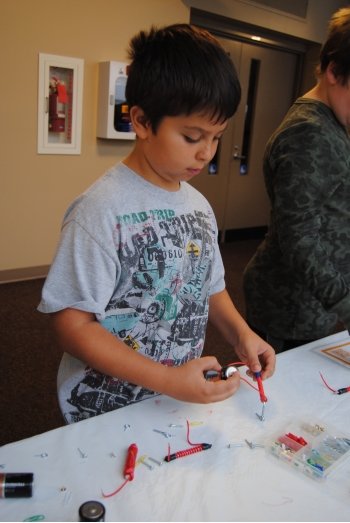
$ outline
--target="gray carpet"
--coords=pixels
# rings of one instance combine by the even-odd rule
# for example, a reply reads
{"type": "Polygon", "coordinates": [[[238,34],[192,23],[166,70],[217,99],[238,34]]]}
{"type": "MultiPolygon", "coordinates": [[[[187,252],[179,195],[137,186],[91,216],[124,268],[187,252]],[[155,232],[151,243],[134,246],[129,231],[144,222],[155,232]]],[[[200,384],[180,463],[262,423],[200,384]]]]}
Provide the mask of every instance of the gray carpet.
{"type": "MultiPolygon", "coordinates": [[[[50,327],[50,317],[35,311],[40,299],[43,279],[34,280],[0,285],[0,302],[1,306],[0,325],[1,354],[0,363],[1,402],[0,445],[26,438],[64,425],[58,406],[56,394],[56,375],[61,355],[59,350],[55,345],[50,327]]],[[[221,248],[226,271],[226,286],[238,310],[244,315],[244,299],[242,293],[242,270],[261,240],[248,240],[223,244],[221,248]]],[[[213,328],[208,326],[204,355],[214,354],[222,365],[230,363],[235,356],[222,338],[213,328]]]]}

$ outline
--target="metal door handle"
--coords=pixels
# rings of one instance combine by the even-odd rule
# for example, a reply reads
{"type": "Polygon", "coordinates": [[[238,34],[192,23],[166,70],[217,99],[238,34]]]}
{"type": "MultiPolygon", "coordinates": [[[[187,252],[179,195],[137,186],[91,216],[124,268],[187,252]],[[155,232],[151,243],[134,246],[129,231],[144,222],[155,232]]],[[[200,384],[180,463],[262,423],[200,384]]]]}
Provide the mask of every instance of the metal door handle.
{"type": "Polygon", "coordinates": [[[243,155],[239,155],[238,153],[234,153],[233,158],[235,160],[243,160],[247,158],[243,155]]]}
{"type": "Polygon", "coordinates": [[[239,154],[239,147],[240,146],[236,145],[234,147],[234,153],[232,159],[235,160],[244,160],[246,157],[243,155],[239,154]]]}

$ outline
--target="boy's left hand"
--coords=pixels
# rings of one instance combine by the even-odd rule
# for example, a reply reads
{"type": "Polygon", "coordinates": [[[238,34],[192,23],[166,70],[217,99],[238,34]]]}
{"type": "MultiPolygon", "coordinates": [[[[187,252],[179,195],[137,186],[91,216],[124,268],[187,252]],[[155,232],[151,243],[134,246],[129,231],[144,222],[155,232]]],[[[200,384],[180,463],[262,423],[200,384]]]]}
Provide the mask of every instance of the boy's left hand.
{"type": "Polygon", "coordinates": [[[215,294],[211,295],[209,303],[209,318],[211,322],[220,331],[223,336],[234,349],[239,358],[248,365],[248,375],[254,378],[254,373],[261,371],[261,376],[263,380],[269,377],[274,373],[276,358],[274,349],[253,331],[239,313],[235,307],[226,289],[215,294]]]}
{"type": "Polygon", "coordinates": [[[247,363],[248,367],[247,375],[253,378],[256,373],[261,371],[262,380],[272,376],[275,370],[276,356],[274,349],[254,332],[249,327],[239,337],[237,345],[235,345],[235,351],[241,360],[247,363]]]}

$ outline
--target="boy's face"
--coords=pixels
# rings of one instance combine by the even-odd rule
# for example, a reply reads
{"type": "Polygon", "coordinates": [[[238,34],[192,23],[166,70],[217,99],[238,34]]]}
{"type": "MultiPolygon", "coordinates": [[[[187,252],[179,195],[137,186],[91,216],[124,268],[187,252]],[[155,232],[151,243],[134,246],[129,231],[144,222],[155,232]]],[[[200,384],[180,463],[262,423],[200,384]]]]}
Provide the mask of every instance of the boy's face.
{"type": "Polygon", "coordinates": [[[227,121],[219,123],[215,123],[206,115],[196,113],[189,115],[183,115],[172,117],[166,116],[160,123],[156,134],[153,133],[150,125],[146,126],[144,136],[139,137],[139,148],[138,160],[140,161],[138,171],[142,170],[141,175],[152,183],[170,191],[178,190],[180,181],[187,181],[198,175],[214,156],[220,139],[227,125],[227,121]]]}

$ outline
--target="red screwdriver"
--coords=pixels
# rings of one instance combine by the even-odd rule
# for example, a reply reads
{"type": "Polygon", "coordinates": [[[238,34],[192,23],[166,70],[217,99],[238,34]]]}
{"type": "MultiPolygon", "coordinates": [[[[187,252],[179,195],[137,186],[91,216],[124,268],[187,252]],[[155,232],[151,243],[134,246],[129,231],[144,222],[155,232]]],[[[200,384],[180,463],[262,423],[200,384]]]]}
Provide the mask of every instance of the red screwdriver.
{"type": "Polygon", "coordinates": [[[257,381],[258,388],[260,397],[260,400],[262,404],[262,411],[260,415],[256,413],[257,417],[261,420],[259,421],[264,421],[265,419],[264,415],[265,411],[265,406],[267,402],[267,397],[266,397],[261,376],[261,372],[255,372],[254,374],[257,381]]]}
{"type": "Polygon", "coordinates": [[[134,478],[134,474],[138,449],[137,445],[134,443],[129,446],[127,454],[126,461],[124,467],[124,475],[125,481],[114,491],[108,494],[105,494],[102,492],[103,497],[106,498],[111,497],[118,493],[126,484],[128,481],[132,481],[134,478]]]}

